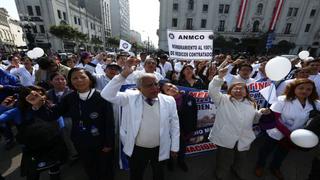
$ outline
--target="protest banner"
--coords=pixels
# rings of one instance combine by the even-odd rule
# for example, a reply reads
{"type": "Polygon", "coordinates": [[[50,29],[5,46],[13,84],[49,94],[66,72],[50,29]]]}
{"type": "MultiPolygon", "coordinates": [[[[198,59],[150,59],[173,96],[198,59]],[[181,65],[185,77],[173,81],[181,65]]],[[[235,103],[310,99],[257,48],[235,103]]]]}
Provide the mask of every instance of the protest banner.
{"type": "Polygon", "coordinates": [[[172,58],[182,60],[211,60],[213,55],[213,32],[211,31],[196,31],[176,30],[167,30],[167,37],[168,41],[169,53],[170,58],[172,58]]]}

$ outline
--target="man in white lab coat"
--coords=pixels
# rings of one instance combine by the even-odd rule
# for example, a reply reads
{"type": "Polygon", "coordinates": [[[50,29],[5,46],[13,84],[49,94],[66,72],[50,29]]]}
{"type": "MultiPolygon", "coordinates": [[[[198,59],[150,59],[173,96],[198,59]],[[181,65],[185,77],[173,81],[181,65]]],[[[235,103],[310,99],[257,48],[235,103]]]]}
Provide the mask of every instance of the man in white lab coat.
{"type": "Polygon", "coordinates": [[[179,147],[179,121],[177,113],[176,104],[174,98],[159,93],[159,87],[156,76],[150,73],[146,73],[137,79],[137,84],[138,90],[128,90],[125,92],[119,92],[121,85],[125,83],[127,77],[132,73],[134,61],[129,58],[121,74],[115,76],[101,92],[101,96],[112,103],[122,106],[122,117],[120,125],[120,136],[123,146],[124,153],[129,156],[130,180],[143,180],[144,171],[149,161],[150,161],[153,171],[153,180],[164,180],[164,160],[169,159],[170,155],[176,158],[179,147]]]}

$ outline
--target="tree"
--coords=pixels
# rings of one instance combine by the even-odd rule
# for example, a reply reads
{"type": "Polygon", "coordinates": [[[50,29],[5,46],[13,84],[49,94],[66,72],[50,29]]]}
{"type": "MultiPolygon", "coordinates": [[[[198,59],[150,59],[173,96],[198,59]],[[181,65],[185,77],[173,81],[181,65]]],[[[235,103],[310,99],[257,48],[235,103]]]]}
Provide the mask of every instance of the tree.
{"type": "Polygon", "coordinates": [[[96,37],[92,37],[91,39],[91,43],[97,45],[101,45],[103,43],[100,39],[96,37]]]}
{"type": "Polygon", "coordinates": [[[292,43],[285,40],[281,40],[283,41],[278,42],[278,44],[274,45],[270,50],[271,53],[276,54],[288,54],[291,49],[295,48],[295,43],[292,43]]]}
{"type": "Polygon", "coordinates": [[[120,40],[118,37],[109,37],[107,40],[108,44],[109,44],[114,47],[115,47],[119,46],[120,40]]]}
{"type": "Polygon", "coordinates": [[[71,26],[62,24],[62,25],[55,26],[57,25],[55,25],[50,27],[50,33],[59,38],[63,40],[72,40],[74,39],[76,35],[74,34],[78,31],[76,30],[72,27],[71,26]]]}

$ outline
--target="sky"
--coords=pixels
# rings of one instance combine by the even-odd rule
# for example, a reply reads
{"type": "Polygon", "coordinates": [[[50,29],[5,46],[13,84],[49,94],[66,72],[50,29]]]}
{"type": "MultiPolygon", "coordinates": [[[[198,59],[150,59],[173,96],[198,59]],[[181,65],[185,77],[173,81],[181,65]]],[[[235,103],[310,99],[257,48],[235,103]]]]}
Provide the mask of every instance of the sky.
{"type": "MultiPolygon", "coordinates": [[[[157,48],[158,44],[158,37],[156,33],[158,28],[159,28],[159,15],[160,5],[159,0],[129,0],[130,12],[130,29],[135,30],[141,33],[142,39],[142,41],[147,40],[149,35],[149,39],[157,48]]],[[[13,0],[0,0],[0,7],[2,7],[6,8],[9,13],[10,17],[14,19],[19,19],[18,13],[16,8],[15,1],[13,0]]]]}

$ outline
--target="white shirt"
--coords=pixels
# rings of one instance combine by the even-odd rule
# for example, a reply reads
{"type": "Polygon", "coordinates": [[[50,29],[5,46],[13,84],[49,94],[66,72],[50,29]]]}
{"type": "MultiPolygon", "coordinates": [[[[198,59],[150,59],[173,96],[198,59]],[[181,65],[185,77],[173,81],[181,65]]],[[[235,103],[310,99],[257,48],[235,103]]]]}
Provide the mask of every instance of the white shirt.
{"type": "Polygon", "coordinates": [[[309,79],[313,81],[314,81],[318,95],[320,95],[320,74],[316,74],[318,75],[309,75],[309,79]]]}
{"type": "MultiPolygon", "coordinates": [[[[285,100],[285,96],[279,96],[278,98],[278,102],[275,103],[269,108],[273,111],[281,114],[280,120],[283,125],[284,125],[291,131],[301,128],[303,128],[309,118],[309,112],[314,109],[309,101],[307,101],[305,107],[303,107],[298,99],[292,100],[294,101],[289,101],[285,100]]],[[[282,133],[275,128],[274,129],[268,130],[267,131],[268,135],[272,138],[278,140],[282,139],[283,135],[282,133]]],[[[315,104],[318,110],[320,109],[320,101],[316,101],[315,104]]]]}
{"type": "Polygon", "coordinates": [[[176,72],[180,73],[184,65],[184,63],[182,63],[178,61],[177,63],[176,61],[174,68],[176,72]]]}
{"type": "Polygon", "coordinates": [[[277,97],[278,96],[284,95],[283,94],[287,85],[295,81],[297,79],[290,79],[282,82],[281,83],[277,88],[276,93],[277,97]]]}
{"type": "Polygon", "coordinates": [[[109,82],[111,79],[109,78],[104,74],[99,74],[95,75],[94,73],[94,77],[96,78],[96,87],[95,87],[96,89],[101,91],[109,82]]]}
{"type": "Polygon", "coordinates": [[[19,68],[15,68],[10,71],[12,75],[14,75],[18,77],[20,81],[23,86],[30,86],[34,85],[35,81],[35,71],[36,71],[34,67],[32,70],[32,75],[25,67],[21,67],[19,68]]]}
{"type": "Polygon", "coordinates": [[[159,63],[160,68],[162,68],[162,74],[161,74],[164,78],[166,76],[167,72],[172,71],[173,71],[172,66],[170,62],[165,62],[165,64],[159,63]]]}
{"type": "Polygon", "coordinates": [[[0,69],[5,70],[6,68],[6,66],[2,64],[0,64],[0,69]]]}
{"type": "Polygon", "coordinates": [[[159,104],[158,100],[155,100],[154,104],[151,106],[147,103],[144,100],[143,105],[143,109],[142,118],[135,144],[138,146],[146,148],[152,148],[156,147],[160,145],[160,123],[159,104]]]}

